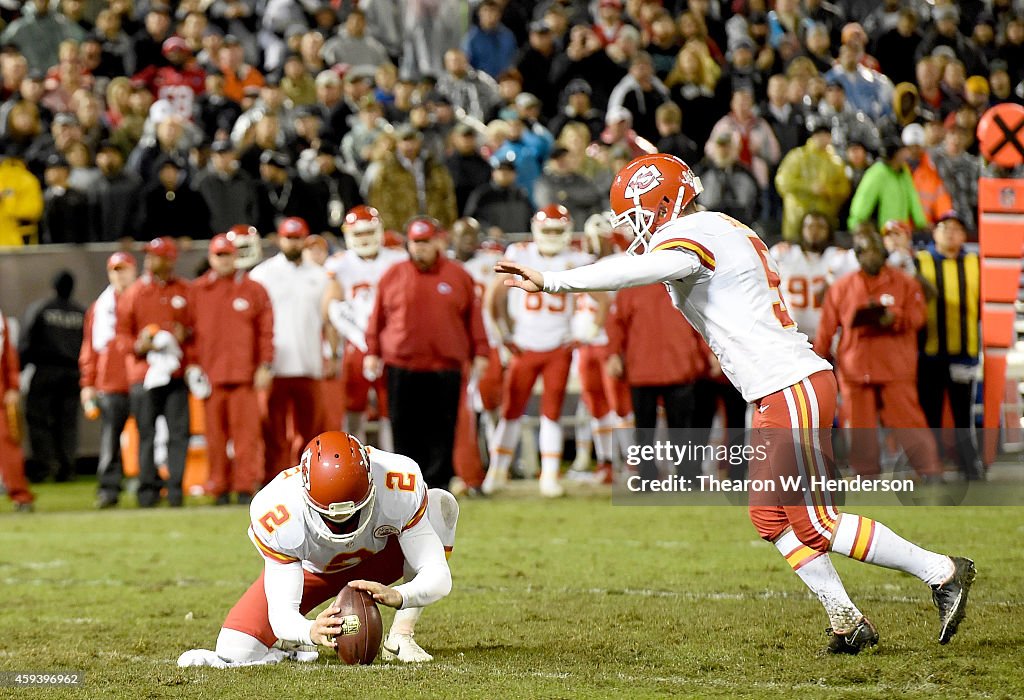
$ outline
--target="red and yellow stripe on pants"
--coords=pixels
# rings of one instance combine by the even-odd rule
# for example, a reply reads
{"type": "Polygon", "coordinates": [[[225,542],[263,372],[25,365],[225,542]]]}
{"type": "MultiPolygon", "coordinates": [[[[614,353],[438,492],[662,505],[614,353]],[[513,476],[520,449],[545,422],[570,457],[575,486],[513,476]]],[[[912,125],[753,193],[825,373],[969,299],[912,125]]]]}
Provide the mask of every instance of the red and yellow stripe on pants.
{"type": "Polygon", "coordinates": [[[762,538],[773,541],[790,526],[802,544],[816,552],[827,552],[839,515],[828,492],[820,488],[814,488],[815,480],[837,478],[831,471],[833,459],[830,430],[836,406],[836,382],[832,371],[820,371],[793,385],[756,401],[753,425],[753,439],[765,449],[766,459],[750,461],[750,478],[775,482],[777,491],[752,493],[750,503],[750,517],[762,538]],[[784,488],[786,478],[791,485],[798,476],[800,488],[784,488]]]}

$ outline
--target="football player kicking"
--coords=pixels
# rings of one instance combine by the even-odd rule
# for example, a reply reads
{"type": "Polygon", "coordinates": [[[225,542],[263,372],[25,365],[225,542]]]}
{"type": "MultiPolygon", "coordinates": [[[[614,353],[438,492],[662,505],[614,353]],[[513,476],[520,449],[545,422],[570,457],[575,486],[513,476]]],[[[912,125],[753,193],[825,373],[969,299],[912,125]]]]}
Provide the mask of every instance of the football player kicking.
{"type": "MultiPolygon", "coordinates": [[[[614,226],[629,224],[637,236],[628,251],[634,255],[559,272],[541,272],[514,262],[500,262],[495,270],[512,275],[504,283],[532,293],[588,292],[664,282],[674,304],[705,339],[731,381],[754,407],[754,438],[766,447],[767,460],[751,460],[751,479],[778,480],[780,476],[800,474],[805,479],[824,473],[832,455],[828,431],[836,409],[836,382],[829,363],[817,356],[791,319],[780,292],[778,270],[764,243],[749,227],[719,212],[699,211],[695,199],[703,187],[687,165],[677,157],[657,154],[636,158],[617,174],[610,191],[614,226]]],[[[883,524],[858,515],[838,512],[826,493],[804,493],[796,499],[751,498],[750,516],[761,537],[773,543],[805,584],[819,597],[831,621],[829,652],[854,654],[878,642],[878,631],[851,600],[827,554],[831,552],[914,575],[929,585],[940,616],[939,644],[949,642],[965,615],[968,593],[976,573],[972,560],[934,553],[904,539],[883,524]]]]}
{"type": "Polygon", "coordinates": [[[306,446],[299,465],[283,472],[252,498],[248,536],[264,559],[265,569],[226,616],[214,651],[195,649],[180,655],[178,666],[232,666],[272,663],[285,659],[316,660],[315,645],[333,647],[342,622],[332,603],[312,621],[304,615],[337,595],[345,585],[369,592],[377,602],[398,610],[383,646],[382,659],[422,663],[433,658],[414,641],[415,625],[424,607],[445,597],[451,590],[451,577],[446,558],[453,546],[459,510],[455,498],[441,489],[427,489],[417,463],[406,457],[365,446],[347,433],[335,431],[319,434],[306,446]],[[390,584],[404,577],[405,583],[391,588],[390,584]]]}

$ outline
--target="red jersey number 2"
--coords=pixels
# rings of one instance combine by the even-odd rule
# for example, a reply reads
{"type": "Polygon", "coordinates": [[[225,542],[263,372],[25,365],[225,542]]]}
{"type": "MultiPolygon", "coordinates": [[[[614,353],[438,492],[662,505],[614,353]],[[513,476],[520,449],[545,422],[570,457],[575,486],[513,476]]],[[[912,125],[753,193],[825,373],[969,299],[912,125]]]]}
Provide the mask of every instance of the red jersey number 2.
{"type": "Polygon", "coordinates": [[[780,288],[781,282],[780,276],[773,266],[769,251],[764,242],[756,235],[748,236],[748,240],[758,253],[760,261],[764,270],[768,284],[775,298],[772,303],[775,316],[784,328],[796,327],[795,323],[791,317],[783,299],[780,288]]]}

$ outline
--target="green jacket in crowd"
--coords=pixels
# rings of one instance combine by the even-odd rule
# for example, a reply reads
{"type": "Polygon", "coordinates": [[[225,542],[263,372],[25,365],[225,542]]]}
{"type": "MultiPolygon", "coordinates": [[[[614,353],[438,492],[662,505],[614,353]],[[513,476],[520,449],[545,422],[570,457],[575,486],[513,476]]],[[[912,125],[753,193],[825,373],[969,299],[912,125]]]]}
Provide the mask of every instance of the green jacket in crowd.
{"type": "Polygon", "coordinates": [[[848,224],[849,231],[853,231],[863,222],[873,218],[879,231],[886,221],[893,220],[903,222],[915,229],[928,229],[929,225],[917,194],[909,168],[905,166],[899,171],[895,171],[882,160],[872,165],[865,173],[852,199],[848,224]]]}

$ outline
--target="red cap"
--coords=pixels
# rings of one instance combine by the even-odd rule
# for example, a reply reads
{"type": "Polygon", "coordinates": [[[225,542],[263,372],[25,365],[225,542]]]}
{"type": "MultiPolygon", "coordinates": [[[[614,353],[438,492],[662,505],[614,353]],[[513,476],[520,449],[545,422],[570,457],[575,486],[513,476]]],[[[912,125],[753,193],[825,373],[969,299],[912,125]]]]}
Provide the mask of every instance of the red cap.
{"type": "Polygon", "coordinates": [[[440,234],[441,230],[438,222],[428,217],[418,217],[409,222],[406,229],[407,237],[409,241],[424,241],[433,239],[440,234]]]}
{"type": "Polygon", "coordinates": [[[209,253],[215,255],[223,253],[236,253],[237,249],[234,243],[229,238],[227,235],[222,233],[215,236],[211,241],[209,247],[209,253]]]}
{"type": "Polygon", "coordinates": [[[124,266],[137,267],[137,263],[133,255],[123,251],[119,251],[112,254],[108,259],[106,264],[107,270],[109,270],[124,266]]]}
{"type": "Polygon", "coordinates": [[[277,231],[278,235],[287,238],[306,238],[309,234],[309,229],[306,221],[299,217],[288,217],[279,224],[277,231]]]}
{"type": "Polygon", "coordinates": [[[152,255],[165,258],[171,260],[177,260],[178,256],[178,247],[173,238],[164,236],[154,239],[147,243],[144,250],[147,255],[152,255]]]}
{"type": "Polygon", "coordinates": [[[175,50],[190,53],[192,52],[186,41],[182,37],[176,36],[171,36],[162,43],[162,52],[165,56],[175,50]]]}

